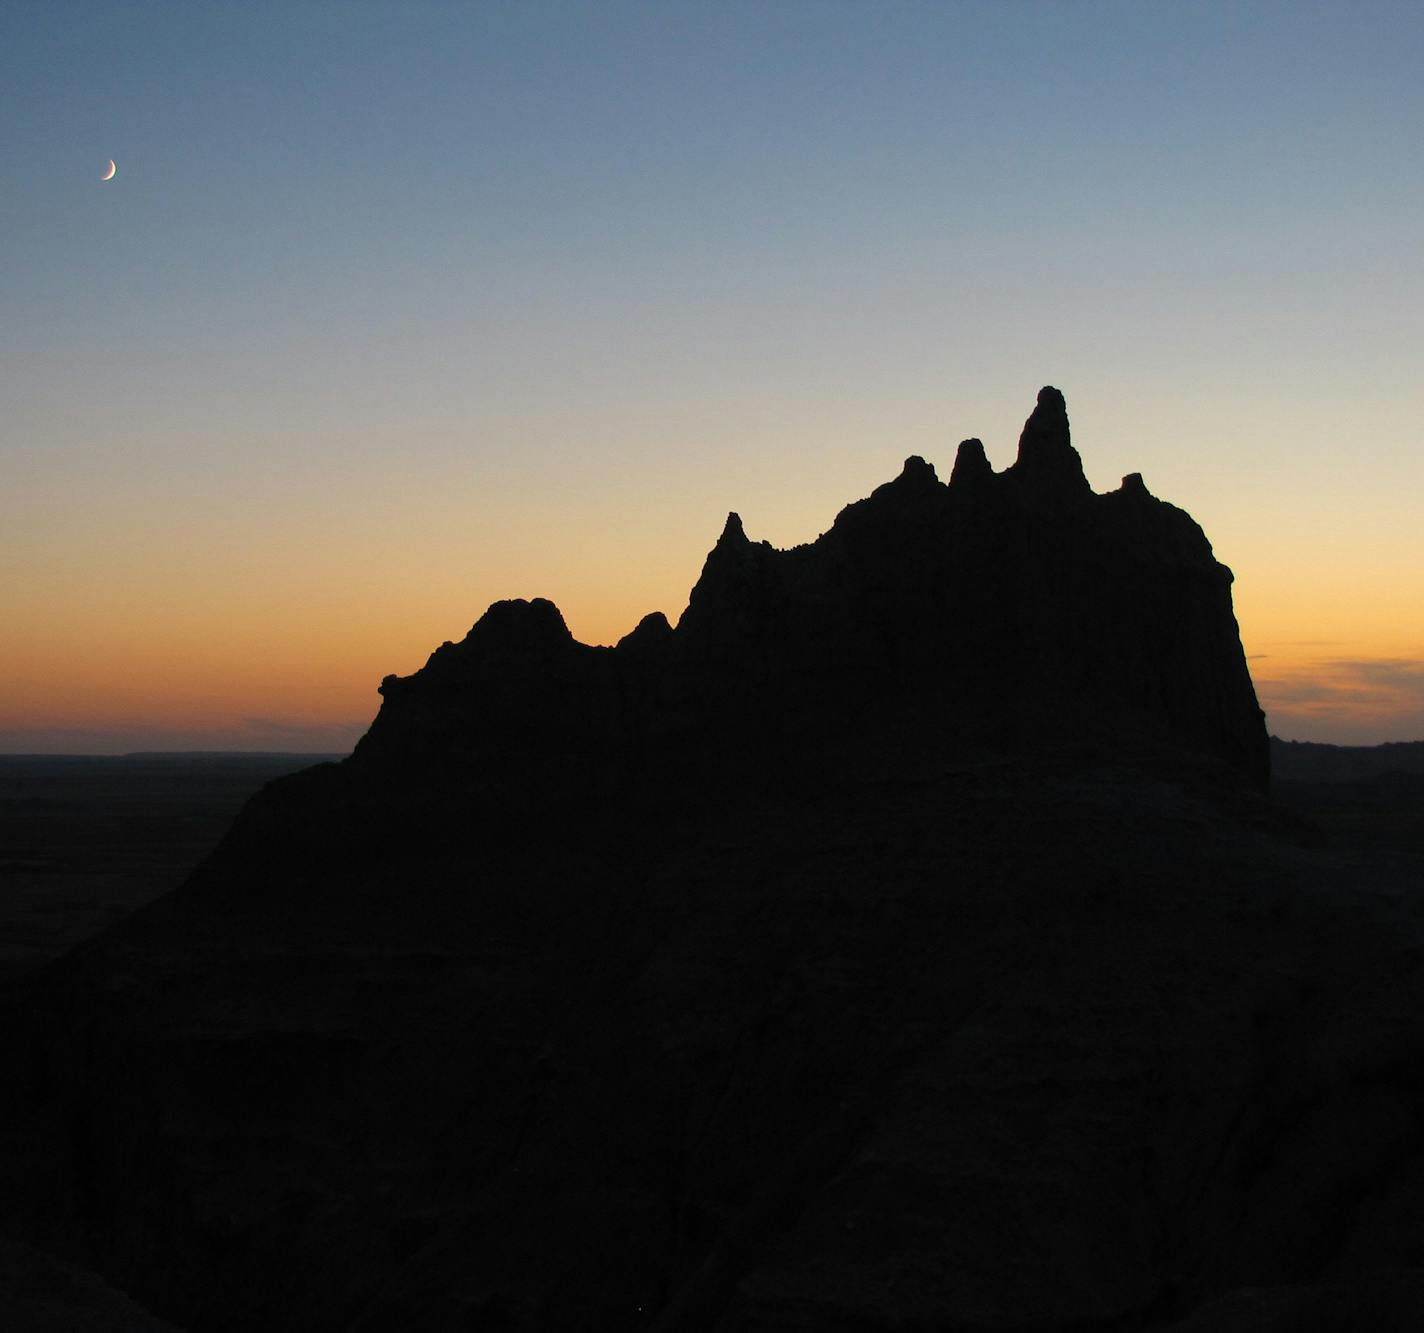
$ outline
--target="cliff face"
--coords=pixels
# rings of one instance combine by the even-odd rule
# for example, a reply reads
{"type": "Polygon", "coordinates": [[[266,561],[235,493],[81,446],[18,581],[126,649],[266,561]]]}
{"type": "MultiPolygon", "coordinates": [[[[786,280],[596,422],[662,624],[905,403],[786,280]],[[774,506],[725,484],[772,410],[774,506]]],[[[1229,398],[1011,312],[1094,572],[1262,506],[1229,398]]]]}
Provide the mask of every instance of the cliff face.
{"type": "MultiPolygon", "coordinates": [[[[966,753],[1021,753],[1069,743],[1184,750],[1218,758],[1259,788],[1269,779],[1267,738],[1232,615],[1229,572],[1188,514],[1153,497],[1136,474],[1110,494],[1092,493],[1072,443],[1063,396],[1045,387],[1022,432],[1016,463],[995,475],[977,439],[962,443],[947,485],[922,458],[909,458],[900,476],[844,510],[818,541],[785,552],[748,538],[736,513],[729,516],[675,629],[655,612],[611,650],[578,644],[547,600],[496,602],[459,644],[445,643],[413,677],[385,679],[381,711],[339,779],[337,805],[368,801],[358,842],[376,837],[383,822],[412,821],[405,834],[445,838],[486,818],[517,821],[534,808],[580,808],[719,779],[743,770],[928,762],[966,753]]],[[[355,829],[342,825],[322,851],[352,846],[355,829]]],[[[303,837],[316,836],[308,809],[303,837]]]]}

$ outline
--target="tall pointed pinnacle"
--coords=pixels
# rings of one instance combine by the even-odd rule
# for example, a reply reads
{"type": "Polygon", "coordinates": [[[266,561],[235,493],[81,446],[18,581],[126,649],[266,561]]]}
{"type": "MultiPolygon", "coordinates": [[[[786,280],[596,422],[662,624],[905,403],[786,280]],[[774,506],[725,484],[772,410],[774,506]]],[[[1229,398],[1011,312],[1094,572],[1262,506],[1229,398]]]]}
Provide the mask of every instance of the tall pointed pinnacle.
{"type": "Polygon", "coordinates": [[[1074,496],[1091,494],[1078,453],[1072,446],[1065,400],[1061,392],[1053,386],[1046,386],[1039,391],[1036,408],[1026,422],[1019,442],[1017,458],[1013,470],[1035,493],[1074,496]]]}
{"type": "Polygon", "coordinates": [[[735,547],[749,545],[749,540],[745,534],[741,518],[737,512],[731,511],[728,515],[721,534],[713,550],[729,545],[735,547]]]}
{"type": "Polygon", "coordinates": [[[701,574],[690,593],[688,607],[679,621],[678,632],[685,642],[694,641],[707,634],[726,632],[728,624],[745,626],[747,605],[755,596],[754,590],[763,575],[770,548],[766,542],[754,543],[746,536],[739,513],[731,512],[716,543],[706,557],[701,574]]]}

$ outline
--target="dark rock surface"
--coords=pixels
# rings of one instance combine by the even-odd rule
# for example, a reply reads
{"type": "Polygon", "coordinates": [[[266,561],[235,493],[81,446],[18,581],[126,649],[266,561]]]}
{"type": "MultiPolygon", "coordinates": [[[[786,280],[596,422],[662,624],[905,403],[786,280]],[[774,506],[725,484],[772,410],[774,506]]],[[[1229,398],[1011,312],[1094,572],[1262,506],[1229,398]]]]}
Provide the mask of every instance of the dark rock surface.
{"type": "Polygon", "coordinates": [[[967,441],[947,486],[918,458],[810,546],[777,552],[729,518],[676,629],[651,616],[612,650],[577,644],[549,602],[502,602],[412,678],[386,680],[381,713],[352,758],[272,783],[183,889],[11,991],[8,1002],[6,1225],[88,1266],[192,1333],[244,1330],[846,1330],[1417,1329],[1424,1304],[1424,887],[1412,863],[1333,843],[1264,795],[1267,743],[1231,614],[1229,580],[1194,522],[1132,481],[1100,497],[1084,481],[1059,393],[1043,391],[1013,468],[996,475],[967,441]]]}
{"type": "Polygon", "coordinates": [[[0,1328],[7,1333],[182,1333],[179,1329],[146,1313],[121,1293],[114,1290],[94,1274],[27,1245],[0,1237],[0,1328]]]}

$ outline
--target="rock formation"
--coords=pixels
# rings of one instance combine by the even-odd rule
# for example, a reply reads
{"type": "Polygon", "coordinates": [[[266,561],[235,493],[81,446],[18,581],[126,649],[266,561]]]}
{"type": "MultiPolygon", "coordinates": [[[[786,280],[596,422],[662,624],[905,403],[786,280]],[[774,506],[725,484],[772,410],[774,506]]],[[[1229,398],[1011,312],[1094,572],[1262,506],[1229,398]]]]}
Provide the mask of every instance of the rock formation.
{"type": "Polygon", "coordinates": [[[352,758],[271,783],[184,888],[24,984],[3,1017],[14,1080],[0,1101],[15,1159],[5,1167],[5,1222],[193,1332],[422,1330],[923,1330],[1416,1328],[1424,1294],[1424,901],[1417,865],[1319,843],[1265,797],[1266,738],[1231,614],[1230,579],[1194,522],[1131,478],[1102,496],[1085,482],[1058,391],[1045,388],[1006,472],[966,440],[946,484],[918,457],[811,545],[779,552],[728,519],[676,628],[654,613],[612,649],[579,645],[549,602],[501,602],[411,677],[384,681],[382,710],[352,758]]]}
{"type": "Polygon", "coordinates": [[[541,757],[551,748],[571,798],[627,783],[674,752],[684,756],[735,743],[760,753],[772,742],[799,749],[828,731],[894,725],[937,755],[967,744],[1001,752],[1085,739],[1173,744],[1224,759],[1260,785],[1268,774],[1267,742],[1230,607],[1230,576],[1190,516],[1152,497],[1137,474],[1107,496],[1092,493],[1071,440],[1063,396],[1046,387],[1022,432],[1016,463],[994,475],[977,440],[963,443],[947,486],[924,459],[909,458],[899,478],[845,509],[817,542],[785,552],[747,539],[739,516],[731,513],[675,630],[650,620],[611,651],[583,648],[572,640],[556,609],[545,601],[497,603],[459,645],[445,645],[415,677],[385,681],[383,709],[355,757],[354,766],[456,764],[484,773],[508,763],[511,746],[541,757]]]}
{"type": "Polygon", "coordinates": [[[1024,753],[1069,743],[1185,750],[1216,757],[1261,787],[1269,775],[1268,742],[1230,607],[1231,576],[1189,515],[1151,496],[1136,473],[1110,494],[1093,494],[1071,441],[1063,395],[1049,386],[1023,428],[1016,463],[995,475],[978,440],[962,443],[947,486],[923,458],[908,458],[899,477],[844,510],[818,541],[785,552],[747,538],[738,514],[729,515],[675,630],[656,612],[610,650],[575,642],[556,607],[543,599],[494,603],[460,643],[445,643],[414,676],[384,680],[382,709],[347,766],[280,786],[240,826],[228,851],[236,857],[274,844],[270,821],[286,823],[281,856],[313,840],[316,859],[371,856],[378,842],[404,848],[414,837],[447,841],[489,821],[520,820],[531,810],[581,810],[745,775],[749,768],[780,775],[841,764],[936,762],[965,753],[1024,753]]]}

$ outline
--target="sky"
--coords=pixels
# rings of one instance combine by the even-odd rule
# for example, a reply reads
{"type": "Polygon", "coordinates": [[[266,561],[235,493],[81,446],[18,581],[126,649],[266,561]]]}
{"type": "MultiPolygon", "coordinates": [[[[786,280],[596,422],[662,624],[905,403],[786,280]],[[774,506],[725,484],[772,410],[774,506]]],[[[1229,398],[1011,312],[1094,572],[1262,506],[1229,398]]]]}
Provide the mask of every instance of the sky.
{"type": "Polygon", "coordinates": [[[1270,729],[1283,737],[1359,744],[1424,738],[1424,253],[1424,6],[1405,4],[886,3],[782,0],[622,3],[101,3],[0,3],[0,751],[99,753],[151,749],[344,750],[370,724],[384,674],[409,674],[501,597],[551,597],[582,641],[612,643],[653,608],[676,618],[729,509],[778,547],[809,540],[917,453],[947,476],[958,440],[977,435],[1002,469],[1041,384],[1061,387],[1089,479],[1099,491],[1140,470],[1152,492],[1192,512],[1235,577],[1235,612],[1270,729]]]}

